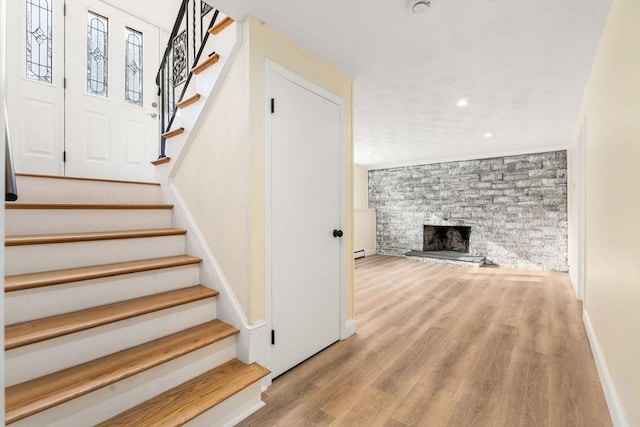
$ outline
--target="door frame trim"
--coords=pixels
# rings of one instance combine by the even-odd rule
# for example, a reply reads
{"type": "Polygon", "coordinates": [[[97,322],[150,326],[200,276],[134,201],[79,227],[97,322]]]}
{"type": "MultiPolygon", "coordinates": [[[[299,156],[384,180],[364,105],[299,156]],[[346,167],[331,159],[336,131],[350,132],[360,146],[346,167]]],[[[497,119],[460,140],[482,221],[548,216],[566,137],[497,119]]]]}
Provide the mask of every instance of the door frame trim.
{"type": "MultiPolygon", "coordinates": [[[[272,98],[273,90],[271,82],[275,74],[338,105],[340,113],[339,131],[341,136],[340,147],[345,145],[345,100],[316,84],[269,59],[265,59],[265,82],[264,115],[265,131],[264,158],[264,179],[265,236],[265,266],[264,271],[265,299],[265,321],[268,328],[265,338],[269,341],[264,344],[269,349],[266,353],[267,368],[273,366],[273,348],[270,341],[271,337],[269,330],[271,330],[273,325],[272,314],[272,254],[271,250],[272,238],[272,203],[271,199],[272,181],[271,161],[272,157],[272,137],[270,99],[272,98]]],[[[350,336],[354,326],[346,321],[346,287],[345,240],[341,238],[339,248],[339,267],[340,271],[339,296],[339,322],[340,340],[350,336]]],[[[344,160],[344,149],[339,152],[339,197],[340,203],[339,226],[342,230],[347,223],[346,200],[346,180],[344,160]]],[[[268,381],[272,380],[270,375],[268,381]]]]}

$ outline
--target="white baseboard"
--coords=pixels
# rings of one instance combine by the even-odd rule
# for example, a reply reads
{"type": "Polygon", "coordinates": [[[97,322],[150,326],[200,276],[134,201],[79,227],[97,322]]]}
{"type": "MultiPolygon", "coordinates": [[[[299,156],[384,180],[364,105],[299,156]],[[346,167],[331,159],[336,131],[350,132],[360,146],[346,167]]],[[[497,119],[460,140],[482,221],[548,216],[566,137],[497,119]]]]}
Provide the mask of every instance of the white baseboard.
{"type": "Polygon", "coordinates": [[[610,374],[600,345],[592,325],[587,311],[583,309],[583,320],[600,380],[602,385],[604,394],[609,411],[612,423],[614,427],[630,427],[625,414],[624,409],[621,403],[610,374]]]}
{"type": "Polygon", "coordinates": [[[353,335],[357,332],[357,322],[355,319],[351,319],[346,321],[342,332],[341,339],[342,340],[346,339],[353,335]]]}
{"type": "Polygon", "coordinates": [[[355,251],[354,252],[354,259],[358,259],[360,258],[369,256],[374,255],[377,253],[377,249],[360,249],[355,251]]]}

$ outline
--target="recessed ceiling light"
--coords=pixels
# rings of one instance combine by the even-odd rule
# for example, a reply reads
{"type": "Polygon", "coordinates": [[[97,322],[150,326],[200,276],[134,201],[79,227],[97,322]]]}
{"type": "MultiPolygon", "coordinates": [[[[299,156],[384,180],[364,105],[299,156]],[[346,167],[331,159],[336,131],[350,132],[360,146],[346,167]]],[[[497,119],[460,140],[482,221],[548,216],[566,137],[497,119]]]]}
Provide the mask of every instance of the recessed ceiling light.
{"type": "Polygon", "coordinates": [[[425,12],[429,9],[431,5],[431,1],[429,0],[408,0],[408,4],[410,11],[414,14],[421,14],[425,12]]]}
{"type": "Polygon", "coordinates": [[[367,151],[366,153],[367,155],[371,155],[373,153],[371,151],[367,151]]]}
{"type": "Polygon", "coordinates": [[[464,98],[459,100],[458,101],[456,105],[459,107],[464,107],[468,105],[469,103],[468,99],[464,98]]]}
{"type": "Polygon", "coordinates": [[[485,134],[484,132],[484,137],[486,138],[490,138],[494,135],[490,132],[486,132],[485,134]]]}

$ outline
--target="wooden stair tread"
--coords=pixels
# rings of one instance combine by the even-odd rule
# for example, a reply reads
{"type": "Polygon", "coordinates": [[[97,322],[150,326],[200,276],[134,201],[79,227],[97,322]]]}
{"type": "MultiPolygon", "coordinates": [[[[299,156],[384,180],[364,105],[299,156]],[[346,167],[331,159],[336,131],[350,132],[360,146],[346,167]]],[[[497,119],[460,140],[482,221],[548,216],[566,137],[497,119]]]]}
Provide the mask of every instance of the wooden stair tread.
{"type": "Polygon", "coordinates": [[[5,276],[5,292],[8,292],[59,284],[113,276],[166,268],[201,263],[201,258],[185,255],[174,256],[140,260],[84,267],[51,271],[34,273],[28,273],[9,276],[5,276]]]}
{"type": "Polygon", "coordinates": [[[152,164],[156,166],[163,164],[168,163],[172,160],[170,159],[172,158],[164,156],[166,157],[162,157],[150,162],[152,164]]]}
{"type": "Polygon", "coordinates": [[[196,75],[203,71],[207,68],[213,65],[218,62],[219,58],[219,54],[215,53],[209,57],[198,65],[191,69],[192,73],[196,74],[196,75]]]}
{"type": "Polygon", "coordinates": [[[10,203],[5,203],[5,209],[80,209],[84,210],[91,209],[99,210],[124,209],[173,209],[173,204],[111,204],[79,203],[51,203],[29,202],[12,202],[10,203]]]}
{"type": "Polygon", "coordinates": [[[186,229],[168,228],[161,229],[130,230],[122,231],[102,232],[68,233],[41,235],[31,235],[9,236],[5,236],[5,246],[18,246],[25,245],[46,244],[108,240],[135,238],[154,237],[182,235],[186,234],[186,229]]]}
{"type": "Polygon", "coordinates": [[[134,425],[139,427],[154,426],[179,426],[189,421],[267,375],[270,371],[256,363],[247,365],[238,360],[234,359],[159,395],[98,425],[101,427],[130,426],[134,425]]]}
{"type": "Polygon", "coordinates": [[[180,109],[197,102],[201,97],[200,93],[196,93],[180,102],[175,106],[180,109]]]}
{"type": "Polygon", "coordinates": [[[88,329],[114,322],[200,300],[217,296],[219,292],[201,285],[189,287],[156,294],[77,311],[5,326],[5,350],[7,350],[88,329]]]}
{"type": "Polygon", "coordinates": [[[189,329],[76,366],[6,388],[5,395],[5,422],[9,424],[116,382],[236,334],[238,330],[218,320],[214,320],[189,329]]]}
{"type": "Polygon", "coordinates": [[[219,33],[234,22],[233,18],[228,17],[223,18],[219,23],[208,29],[208,31],[211,35],[215,35],[219,33]]]}
{"type": "Polygon", "coordinates": [[[167,132],[166,132],[162,134],[162,137],[166,139],[169,138],[180,135],[180,134],[184,133],[185,129],[184,127],[180,127],[167,132]]]}

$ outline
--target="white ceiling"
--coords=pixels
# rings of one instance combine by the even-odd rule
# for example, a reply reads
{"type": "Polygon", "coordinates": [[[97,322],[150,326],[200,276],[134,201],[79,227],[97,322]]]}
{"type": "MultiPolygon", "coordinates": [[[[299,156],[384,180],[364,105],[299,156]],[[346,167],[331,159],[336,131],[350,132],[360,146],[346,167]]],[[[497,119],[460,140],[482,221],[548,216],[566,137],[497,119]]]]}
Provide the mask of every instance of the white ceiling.
{"type": "Polygon", "coordinates": [[[610,4],[610,0],[433,0],[431,9],[421,15],[410,14],[406,0],[215,0],[215,6],[240,21],[250,14],[354,78],[354,118],[355,162],[371,168],[485,157],[559,149],[567,146],[610,4]],[[455,105],[460,98],[467,98],[470,104],[463,109],[455,105]],[[494,137],[484,138],[485,132],[491,132],[494,137]]]}
{"type": "MultiPolygon", "coordinates": [[[[239,21],[250,14],[354,78],[354,161],[372,168],[468,159],[560,149],[567,146],[578,112],[588,75],[610,5],[610,0],[432,0],[431,9],[421,15],[410,14],[406,0],[215,0],[214,5],[239,21]],[[463,108],[455,106],[460,98],[468,99],[469,105],[463,108]],[[488,132],[494,134],[490,139],[483,136],[488,132]]],[[[103,0],[170,31],[181,0],[103,0]]]]}

